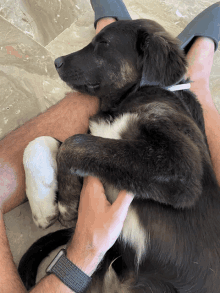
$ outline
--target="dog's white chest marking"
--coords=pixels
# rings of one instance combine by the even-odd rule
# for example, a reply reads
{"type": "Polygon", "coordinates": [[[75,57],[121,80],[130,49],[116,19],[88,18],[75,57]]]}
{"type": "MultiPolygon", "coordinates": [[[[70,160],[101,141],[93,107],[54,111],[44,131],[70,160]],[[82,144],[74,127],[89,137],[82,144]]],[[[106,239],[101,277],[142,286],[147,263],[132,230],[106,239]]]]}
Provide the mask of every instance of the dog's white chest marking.
{"type": "MultiPolygon", "coordinates": [[[[149,237],[140,222],[139,217],[135,209],[131,206],[130,206],[120,237],[121,241],[126,245],[127,244],[133,247],[136,252],[136,256],[137,264],[139,264],[143,258],[146,253],[147,244],[149,237]]],[[[117,139],[121,139],[121,132],[125,130],[132,121],[133,120],[137,119],[137,114],[126,113],[120,116],[114,120],[111,124],[107,122],[103,121],[95,122],[90,120],[90,130],[92,135],[106,138],[117,139]]],[[[111,185],[107,184],[105,186],[106,195],[110,202],[114,202],[117,197],[119,191],[111,185]]]]}
{"type": "Polygon", "coordinates": [[[121,137],[120,133],[126,129],[129,122],[133,122],[131,121],[137,119],[138,114],[134,114],[126,113],[116,118],[113,122],[113,123],[102,121],[102,120],[98,122],[94,121],[90,121],[89,123],[89,127],[92,135],[97,136],[103,137],[104,138],[121,139],[121,137]]]}

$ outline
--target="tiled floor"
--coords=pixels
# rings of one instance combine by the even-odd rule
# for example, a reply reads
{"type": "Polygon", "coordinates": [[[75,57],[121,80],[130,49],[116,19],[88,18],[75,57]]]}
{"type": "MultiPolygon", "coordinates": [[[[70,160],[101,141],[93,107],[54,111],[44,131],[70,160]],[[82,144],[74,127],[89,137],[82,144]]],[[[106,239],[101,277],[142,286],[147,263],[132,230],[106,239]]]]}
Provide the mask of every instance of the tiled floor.
{"type": "MultiPolygon", "coordinates": [[[[20,126],[33,117],[44,111],[64,97],[64,93],[71,90],[58,78],[53,62],[56,57],[78,50],[87,45],[95,34],[93,23],[94,15],[89,0],[0,0],[0,139],[12,130],[20,126]]],[[[124,0],[132,19],[149,18],[157,21],[167,29],[173,36],[177,36],[194,17],[208,6],[217,1],[209,0],[124,0]]],[[[33,223],[28,201],[4,216],[9,240],[16,265],[25,251],[35,240],[49,232],[59,229],[61,225],[57,223],[45,231],[38,229],[33,223]]],[[[212,96],[218,110],[220,111],[220,48],[215,54],[210,83],[212,96]]],[[[44,274],[44,269],[49,261],[49,257],[41,266],[38,281],[44,274]]]]}

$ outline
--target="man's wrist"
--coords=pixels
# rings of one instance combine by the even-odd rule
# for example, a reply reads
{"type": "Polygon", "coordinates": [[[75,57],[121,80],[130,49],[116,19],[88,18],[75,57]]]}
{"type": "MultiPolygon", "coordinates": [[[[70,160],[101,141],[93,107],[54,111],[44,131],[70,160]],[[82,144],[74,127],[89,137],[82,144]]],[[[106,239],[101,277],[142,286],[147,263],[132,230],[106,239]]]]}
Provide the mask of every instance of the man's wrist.
{"type": "Polygon", "coordinates": [[[103,258],[105,254],[101,253],[100,253],[94,250],[83,250],[83,248],[80,252],[76,250],[75,251],[70,247],[68,247],[66,251],[67,253],[67,258],[73,263],[81,270],[82,270],[86,275],[91,276],[94,272],[103,258]]]}

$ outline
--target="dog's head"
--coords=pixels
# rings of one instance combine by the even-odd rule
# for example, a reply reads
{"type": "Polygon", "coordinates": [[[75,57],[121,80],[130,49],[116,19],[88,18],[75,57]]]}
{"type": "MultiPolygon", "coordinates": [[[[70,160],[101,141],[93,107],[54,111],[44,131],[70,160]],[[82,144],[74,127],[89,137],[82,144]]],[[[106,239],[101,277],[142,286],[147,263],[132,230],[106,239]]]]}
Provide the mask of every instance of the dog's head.
{"type": "Polygon", "coordinates": [[[80,51],[64,56],[60,57],[55,60],[55,66],[62,80],[67,83],[70,87],[79,91],[94,95],[101,99],[101,109],[106,110],[116,102],[129,90],[140,83],[143,78],[162,86],[168,86],[177,82],[186,73],[186,62],[183,51],[180,50],[178,40],[171,37],[164,29],[164,28],[154,21],[148,20],[130,20],[115,22],[107,26],[103,29],[93,38],[92,42],[80,51]]]}

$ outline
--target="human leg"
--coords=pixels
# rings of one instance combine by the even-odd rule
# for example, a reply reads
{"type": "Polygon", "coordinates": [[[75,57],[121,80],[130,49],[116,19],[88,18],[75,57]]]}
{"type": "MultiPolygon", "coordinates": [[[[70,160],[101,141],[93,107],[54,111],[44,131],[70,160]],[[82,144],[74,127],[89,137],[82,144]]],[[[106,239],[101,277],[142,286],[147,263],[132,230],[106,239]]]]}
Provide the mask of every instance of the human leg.
{"type": "Polygon", "coordinates": [[[116,19],[115,18],[107,17],[105,18],[103,18],[98,21],[96,27],[96,34],[100,32],[104,27],[111,23],[116,22],[116,19]]]}
{"type": "Polygon", "coordinates": [[[213,62],[214,52],[217,50],[220,39],[220,2],[216,2],[216,3],[208,7],[194,18],[177,38],[181,41],[181,48],[185,51],[188,63],[188,68],[187,77],[190,77],[193,82],[191,85],[191,89],[196,95],[202,106],[204,115],[205,127],[208,142],[212,160],[213,166],[217,179],[220,185],[220,155],[218,150],[220,142],[220,117],[218,112],[216,109],[210,93],[209,82],[210,75],[213,62]]]}
{"type": "Polygon", "coordinates": [[[217,179],[220,185],[220,155],[219,151],[220,139],[220,116],[216,108],[212,99],[209,84],[209,80],[212,66],[213,62],[214,52],[214,44],[212,40],[208,38],[199,37],[197,38],[187,54],[188,68],[187,77],[194,81],[191,85],[191,89],[196,95],[202,106],[203,110],[205,124],[205,128],[213,166],[217,179]]]}
{"type": "MultiPolygon", "coordinates": [[[[191,78],[193,82],[191,85],[191,90],[197,94],[199,90],[199,86],[203,85],[205,88],[209,90],[209,81],[211,70],[213,64],[214,52],[214,44],[212,40],[208,38],[204,37],[198,37],[190,49],[187,55],[186,54],[188,65],[188,70],[186,76],[191,78]]],[[[206,96],[207,95],[202,95],[199,99],[205,111],[206,106],[213,107],[215,106],[212,100],[210,95],[206,96]]]]}

